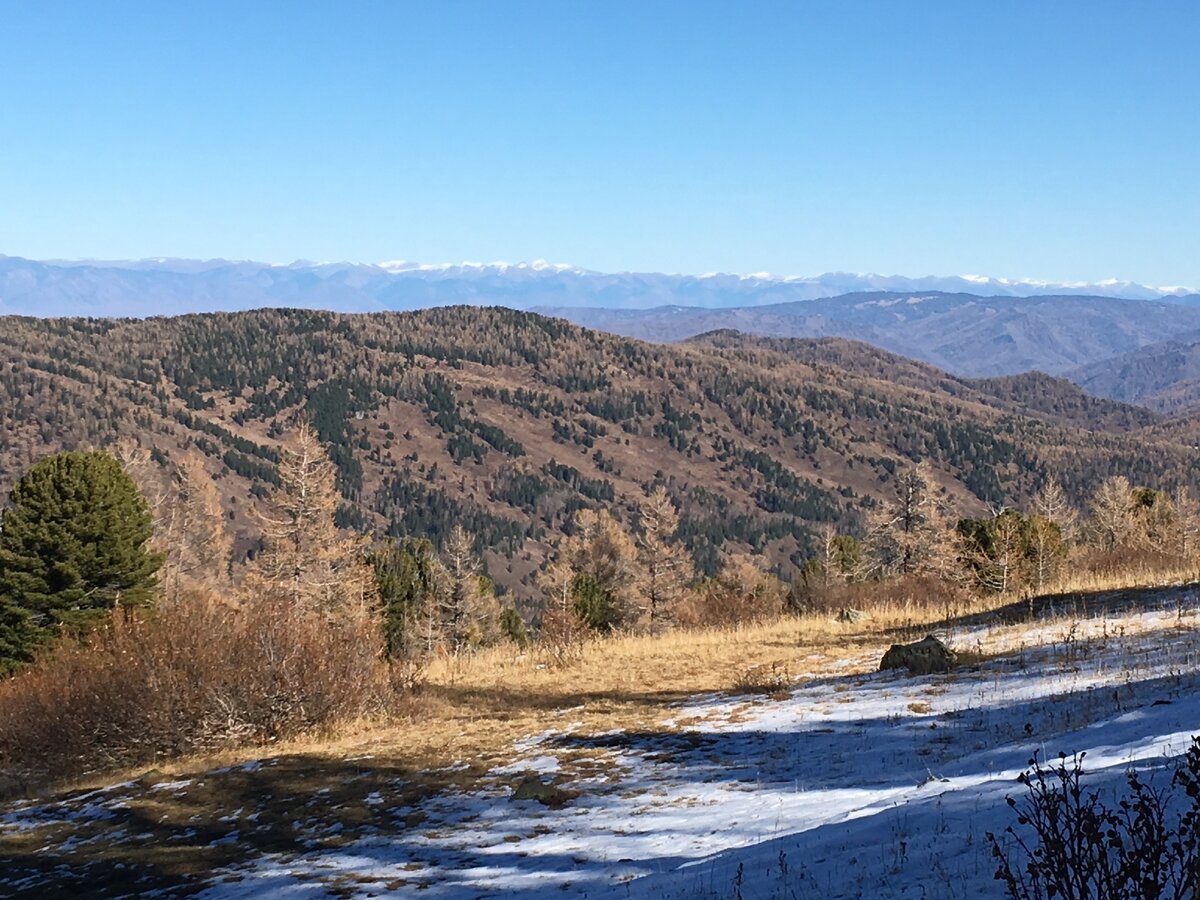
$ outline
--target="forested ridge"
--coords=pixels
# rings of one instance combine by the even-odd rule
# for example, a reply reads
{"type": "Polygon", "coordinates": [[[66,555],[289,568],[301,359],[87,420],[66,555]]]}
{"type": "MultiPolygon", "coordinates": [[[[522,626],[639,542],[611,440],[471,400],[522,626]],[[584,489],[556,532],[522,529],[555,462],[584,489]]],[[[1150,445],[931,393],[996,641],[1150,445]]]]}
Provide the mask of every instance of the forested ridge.
{"type": "Polygon", "coordinates": [[[1196,455],[1186,427],[1167,427],[1145,410],[1090,398],[1063,382],[1039,376],[970,381],[847,340],[774,341],[721,332],[675,347],[650,344],[578,328],[560,320],[495,308],[452,307],[418,312],[353,315],[285,309],[133,320],[0,318],[0,491],[6,492],[31,463],[54,451],[134,440],[161,463],[198,449],[217,483],[241,553],[254,553],[258,532],[248,513],[278,480],[280,436],[300,417],[309,420],[337,465],[341,525],[380,535],[444,538],[456,523],[474,535],[496,582],[519,596],[532,595],[531,576],[578,509],[602,506],[626,521],[650,487],[663,484],[680,508],[680,532],[703,572],[715,572],[721,552],[745,548],[764,552],[786,578],[817,553],[814,531],[828,522],[854,534],[876,501],[894,494],[893,478],[910,461],[924,461],[964,516],[1001,504],[1021,504],[1052,474],[1078,504],[1109,474],[1166,489],[1197,483],[1196,455]]]}

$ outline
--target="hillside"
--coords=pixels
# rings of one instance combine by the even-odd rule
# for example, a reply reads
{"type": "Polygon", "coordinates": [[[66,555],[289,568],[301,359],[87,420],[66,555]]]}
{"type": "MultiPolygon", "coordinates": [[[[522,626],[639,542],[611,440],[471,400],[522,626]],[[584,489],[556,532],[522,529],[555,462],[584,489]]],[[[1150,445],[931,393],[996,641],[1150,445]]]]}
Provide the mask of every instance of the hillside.
{"type": "Polygon", "coordinates": [[[190,447],[202,452],[218,482],[242,551],[253,549],[259,532],[248,512],[274,481],[279,442],[298,412],[308,417],[331,448],[346,500],[340,521],[379,535],[442,535],[457,521],[476,534],[494,579],[520,596],[533,596],[530,577],[576,509],[601,503],[628,521],[648,485],[665,482],[682,509],[682,533],[704,571],[712,572],[722,549],[764,549],[785,574],[812,553],[812,530],[829,521],[852,531],[904,461],[925,459],[964,512],[981,511],[987,502],[1020,502],[1053,470],[1078,500],[1108,473],[1168,486],[1194,478],[1193,455],[1184,440],[1140,428],[1142,412],[1078,399],[1025,416],[1026,396],[1010,387],[961,381],[929,367],[851,343],[782,343],[737,337],[679,346],[653,345],[586,330],[555,319],[501,309],[447,308],[416,313],[357,315],[281,310],[141,320],[2,319],[0,333],[6,363],[0,371],[0,487],[4,491],[32,461],[54,450],[135,438],[162,461],[190,447]]]}
{"type": "Polygon", "coordinates": [[[1035,372],[981,379],[958,378],[929,364],[910,359],[861,342],[831,337],[814,339],[757,337],[730,330],[718,330],[689,339],[689,344],[722,348],[756,347],[784,354],[795,361],[836,367],[856,374],[923,391],[948,394],[955,397],[996,407],[1012,413],[1090,430],[1109,431],[1130,431],[1155,425],[1162,419],[1149,409],[1118,401],[1092,396],[1069,380],[1035,372]]]}
{"type": "Polygon", "coordinates": [[[1087,752],[1088,790],[1117,790],[1132,766],[1157,789],[1168,790],[1173,759],[1187,750],[1200,708],[1193,628],[1186,624],[1198,612],[1196,585],[1018,600],[1000,611],[936,624],[967,659],[953,675],[920,676],[877,670],[881,654],[912,627],[913,605],[879,609],[869,622],[850,626],[816,615],[742,629],[682,634],[672,639],[623,636],[591,644],[578,666],[560,670],[509,650],[435,666],[429,691],[456,713],[315,744],[257,747],[217,760],[164,761],[159,768],[94,779],[74,790],[0,803],[0,894],[31,897],[189,895],[218,900],[287,896],[479,898],[727,898],[1006,897],[986,835],[1019,826],[1005,796],[1025,797],[1017,779],[1032,757],[1087,752]],[[747,671],[783,672],[783,682],[769,693],[739,689],[747,671]],[[551,787],[546,805],[517,793],[529,776],[551,787]]]}
{"type": "Polygon", "coordinates": [[[1126,402],[1139,404],[1163,413],[1177,415],[1192,413],[1200,409],[1200,333],[1194,332],[1172,340],[1157,343],[1069,372],[1068,377],[1092,394],[1126,402]]]}
{"type": "Polygon", "coordinates": [[[933,292],[859,292],[831,298],[730,309],[701,309],[678,306],[641,310],[546,308],[538,311],[568,319],[582,325],[646,340],[671,342],[714,330],[731,329],[764,336],[795,337],[838,336],[862,341],[964,376],[998,376],[1036,370],[1058,374],[1200,328],[1200,308],[1183,302],[1137,301],[1099,296],[984,297],[965,293],[933,292]]]}

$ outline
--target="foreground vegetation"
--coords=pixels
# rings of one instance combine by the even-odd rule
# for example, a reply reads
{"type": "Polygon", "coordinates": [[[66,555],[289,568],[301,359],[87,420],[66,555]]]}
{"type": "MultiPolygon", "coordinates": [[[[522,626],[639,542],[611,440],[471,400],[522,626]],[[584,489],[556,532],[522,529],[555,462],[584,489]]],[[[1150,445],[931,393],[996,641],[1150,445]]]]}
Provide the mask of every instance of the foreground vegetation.
{"type": "MultiPolygon", "coordinates": [[[[244,563],[235,557],[215,484],[197,456],[165,467],[136,445],[117,447],[121,462],[107,453],[68,453],[39,462],[16,484],[0,535],[0,663],[17,673],[0,685],[0,762],[30,778],[58,780],[176,757],[336,733],[361,721],[385,722],[436,709],[437,690],[419,691],[441,667],[460,692],[481,659],[533,658],[602,696],[605,679],[588,670],[585,659],[604,658],[596,643],[620,634],[628,641],[682,643],[693,651],[765,623],[791,621],[802,641],[827,633],[834,615],[852,622],[867,614],[875,630],[949,620],[963,612],[1069,587],[1072,581],[1124,585],[1193,565],[1200,513],[1185,489],[1172,496],[1113,477],[1102,482],[1082,519],[1055,481],[1045,483],[1028,514],[1003,507],[984,519],[955,518],[949,498],[923,465],[897,473],[893,499],[872,509],[860,538],[827,528],[820,549],[789,586],[772,573],[765,555],[727,553],[715,575],[705,578],[682,540],[680,518],[669,492],[660,484],[643,497],[630,529],[601,506],[578,511],[534,581],[540,597],[522,613],[496,593],[466,530],[455,526],[438,547],[426,539],[375,543],[338,527],[337,471],[315,431],[303,424],[283,443],[276,487],[264,497],[257,548],[244,563]]],[[[622,662],[620,694],[638,694],[638,683],[662,681],[622,662]]],[[[687,686],[698,690],[728,688],[733,672],[687,686]]],[[[518,698],[534,713],[547,707],[532,689],[518,698]]],[[[538,673],[543,690],[560,690],[538,673]]]]}

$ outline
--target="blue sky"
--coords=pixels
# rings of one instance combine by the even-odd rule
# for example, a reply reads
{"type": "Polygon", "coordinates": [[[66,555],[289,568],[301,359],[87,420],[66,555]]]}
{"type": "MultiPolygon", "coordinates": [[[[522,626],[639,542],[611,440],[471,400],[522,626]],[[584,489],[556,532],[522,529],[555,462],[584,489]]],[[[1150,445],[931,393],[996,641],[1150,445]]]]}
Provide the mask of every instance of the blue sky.
{"type": "Polygon", "coordinates": [[[145,3],[0,0],[0,253],[41,258],[183,256],[263,259],[474,261],[547,259],[605,270],[720,271],[810,274],[831,270],[1075,279],[1127,278],[1154,284],[1200,284],[1200,5],[1193,2],[628,2],[435,2],[145,3]]]}

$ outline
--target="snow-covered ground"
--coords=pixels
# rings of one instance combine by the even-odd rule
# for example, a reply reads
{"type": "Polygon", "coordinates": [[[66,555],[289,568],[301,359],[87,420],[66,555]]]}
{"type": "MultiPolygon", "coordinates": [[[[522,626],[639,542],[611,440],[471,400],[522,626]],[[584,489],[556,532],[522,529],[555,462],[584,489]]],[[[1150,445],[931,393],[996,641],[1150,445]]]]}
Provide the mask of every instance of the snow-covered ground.
{"type": "MultiPolygon", "coordinates": [[[[271,896],[322,896],[335,880],[341,895],[419,892],[421,897],[452,898],[488,895],[680,898],[1002,897],[986,835],[1014,822],[1004,796],[1023,792],[1015,780],[1036,750],[1046,757],[1087,750],[1086,768],[1094,780],[1117,782],[1131,764],[1153,768],[1182,753],[1200,726],[1200,671],[1196,641],[1200,596],[1176,590],[1139,598],[1139,609],[1093,619],[1056,618],[1034,626],[973,625],[945,634],[952,645],[990,658],[946,676],[910,677],[869,671],[878,656],[846,659],[846,675],[800,676],[787,697],[713,695],[695,698],[675,709],[669,722],[642,732],[590,734],[571,724],[529,738],[516,748],[513,763],[493,770],[471,791],[443,793],[415,808],[391,809],[396,826],[307,853],[265,854],[215,874],[205,896],[212,899],[271,896]],[[510,799],[514,784],[532,773],[565,791],[556,807],[510,799]]],[[[26,803],[0,814],[0,830],[36,828],[57,817],[50,807],[26,803]]],[[[71,814],[103,817],[109,811],[102,791],[71,814]]],[[[230,817],[229,841],[254,813],[240,809],[230,817]]],[[[375,789],[360,799],[368,807],[387,803],[386,791],[375,789]]],[[[187,782],[159,784],[156,791],[187,791],[187,782]]]]}

